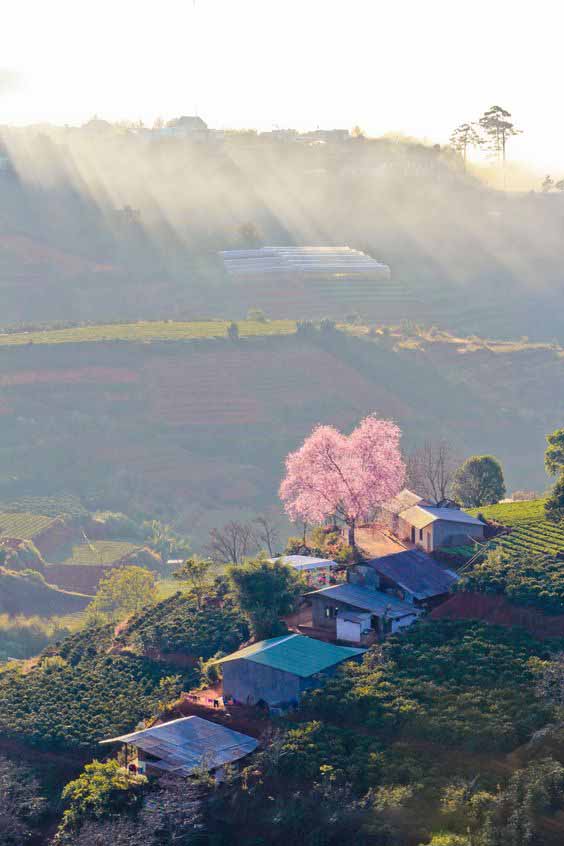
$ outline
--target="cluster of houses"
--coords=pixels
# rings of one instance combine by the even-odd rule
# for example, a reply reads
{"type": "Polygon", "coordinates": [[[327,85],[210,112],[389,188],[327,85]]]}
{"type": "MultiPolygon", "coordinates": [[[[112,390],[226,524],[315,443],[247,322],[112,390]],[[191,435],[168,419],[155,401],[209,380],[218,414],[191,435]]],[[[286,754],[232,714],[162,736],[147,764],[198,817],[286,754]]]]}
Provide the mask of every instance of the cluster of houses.
{"type": "MultiPolygon", "coordinates": [[[[297,555],[284,556],[285,563],[306,576],[310,587],[302,601],[310,616],[311,627],[301,627],[282,636],[252,644],[217,660],[222,672],[221,704],[260,707],[277,714],[297,704],[305,691],[318,686],[344,662],[360,660],[369,645],[408,626],[447,598],[457,578],[456,574],[437,563],[429,553],[441,546],[465,543],[483,538],[485,525],[464,512],[453,502],[444,502],[434,505],[405,489],[381,508],[377,524],[400,541],[396,551],[347,567],[344,579],[342,565],[326,559],[297,555]]],[[[255,750],[258,744],[256,739],[199,716],[190,716],[103,742],[120,742],[133,751],[131,766],[140,772],[155,773],[167,772],[187,776],[204,767],[220,777],[225,765],[235,763],[255,750]]]]}

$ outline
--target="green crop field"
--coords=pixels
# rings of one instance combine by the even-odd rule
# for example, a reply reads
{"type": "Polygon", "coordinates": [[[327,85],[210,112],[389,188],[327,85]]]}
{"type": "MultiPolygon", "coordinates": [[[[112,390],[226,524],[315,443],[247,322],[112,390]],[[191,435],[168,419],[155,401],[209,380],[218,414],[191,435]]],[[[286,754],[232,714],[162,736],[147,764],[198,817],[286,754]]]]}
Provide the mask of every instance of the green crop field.
{"type": "Polygon", "coordinates": [[[27,512],[17,513],[0,512],[0,537],[9,537],[24,540],[31,540],[46,528],[53,523],[54,518],[49,516],[27,512]]]}
{"type": "Polygon", "coordinates": [[[118,561],[125,556],[139,548],[139,545],[124,541],[94,541],[91,543],[80,544],[73,546],[69,554],[61,563],[65,564],[84,565],[108,565],[118,561]]]}
{"type": "Polygon", "coordinates": [[[560,552],[564,551],[564,525],[551,523],[545,519],[544,500],[540,499],[530,501],[499,504],[470,510],[470,513],[476,516],[480,514],[487,519],[496,521],[511,528],[512,532],[497,539],[494,544],[515,555],[538,554],[545,554],[553,556],[560,552]]]}
{"type": "Polygon", "coordinates": [[[537,500],[503,503],[466,510],[474,516],[482,515],[486,520],[493,520],[507,526],[513,526],[521,523],[533,521],[544,521],[545,517],[544,507],[545,499],[537,499],[537,500]]]}
{"type": "MultiPolygon", "coordinates": [[[[225,337],[229,321],[210,321],[179,322],[169,321],[152,321],[122,324],[113,324],[76,327],[57,330],[41,330],[0,335],[0,346],[22,345],[31,343],[36,344],[52,344],[105,341],[131,341],[135,342],[191,340],[201,338],[225,337]]],[[[242,320],[237,323],[241,336],[287,335],[296,331],[296,322],[292,320],[276,320],[264,322],[242,320]]]]}

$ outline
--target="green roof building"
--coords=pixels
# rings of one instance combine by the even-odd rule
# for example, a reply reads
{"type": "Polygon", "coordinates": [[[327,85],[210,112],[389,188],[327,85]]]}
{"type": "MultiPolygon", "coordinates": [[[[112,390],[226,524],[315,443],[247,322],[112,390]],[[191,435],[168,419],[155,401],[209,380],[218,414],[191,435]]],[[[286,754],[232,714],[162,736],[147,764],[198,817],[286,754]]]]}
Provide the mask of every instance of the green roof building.
{"type": "Polygon", "coordinates": [[[292,633],[287,635],[259,642],[218,660],[223,672],[223,695],[226,700],[231,698],[237,702],[250,705],[264,702],[270,706],[287,707],[298,702],[304,690],[320,686],[319,674],[332,674],[341,663],[348,660],[359,659],[365,650],[339,646],[292,633]]]}

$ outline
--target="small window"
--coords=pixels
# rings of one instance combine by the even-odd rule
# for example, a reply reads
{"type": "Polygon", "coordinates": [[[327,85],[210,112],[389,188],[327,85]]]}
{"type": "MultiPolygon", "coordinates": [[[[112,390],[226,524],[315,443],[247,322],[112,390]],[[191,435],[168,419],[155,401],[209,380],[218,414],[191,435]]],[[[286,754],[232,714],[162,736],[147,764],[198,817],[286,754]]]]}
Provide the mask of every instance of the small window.
{"type": "Polygon", "coordinates": [[[423,529],[419,529],[419,540],[423,541],[423,529]]]}

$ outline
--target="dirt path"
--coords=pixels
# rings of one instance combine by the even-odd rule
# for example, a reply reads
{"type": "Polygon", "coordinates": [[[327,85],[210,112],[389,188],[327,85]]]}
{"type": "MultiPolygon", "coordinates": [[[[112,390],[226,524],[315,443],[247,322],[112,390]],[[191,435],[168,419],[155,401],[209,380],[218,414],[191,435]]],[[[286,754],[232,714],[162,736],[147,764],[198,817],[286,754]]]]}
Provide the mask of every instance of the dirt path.
{"type": "Polygon", "coordinates": [[[356,530],[356,540],[358,546],[367,558],[375,558],[380,557],[398,552],[404,551],[405,547],[398,541],[394,540],[383,532],[375,528],[361,528],[356,530]]]}

